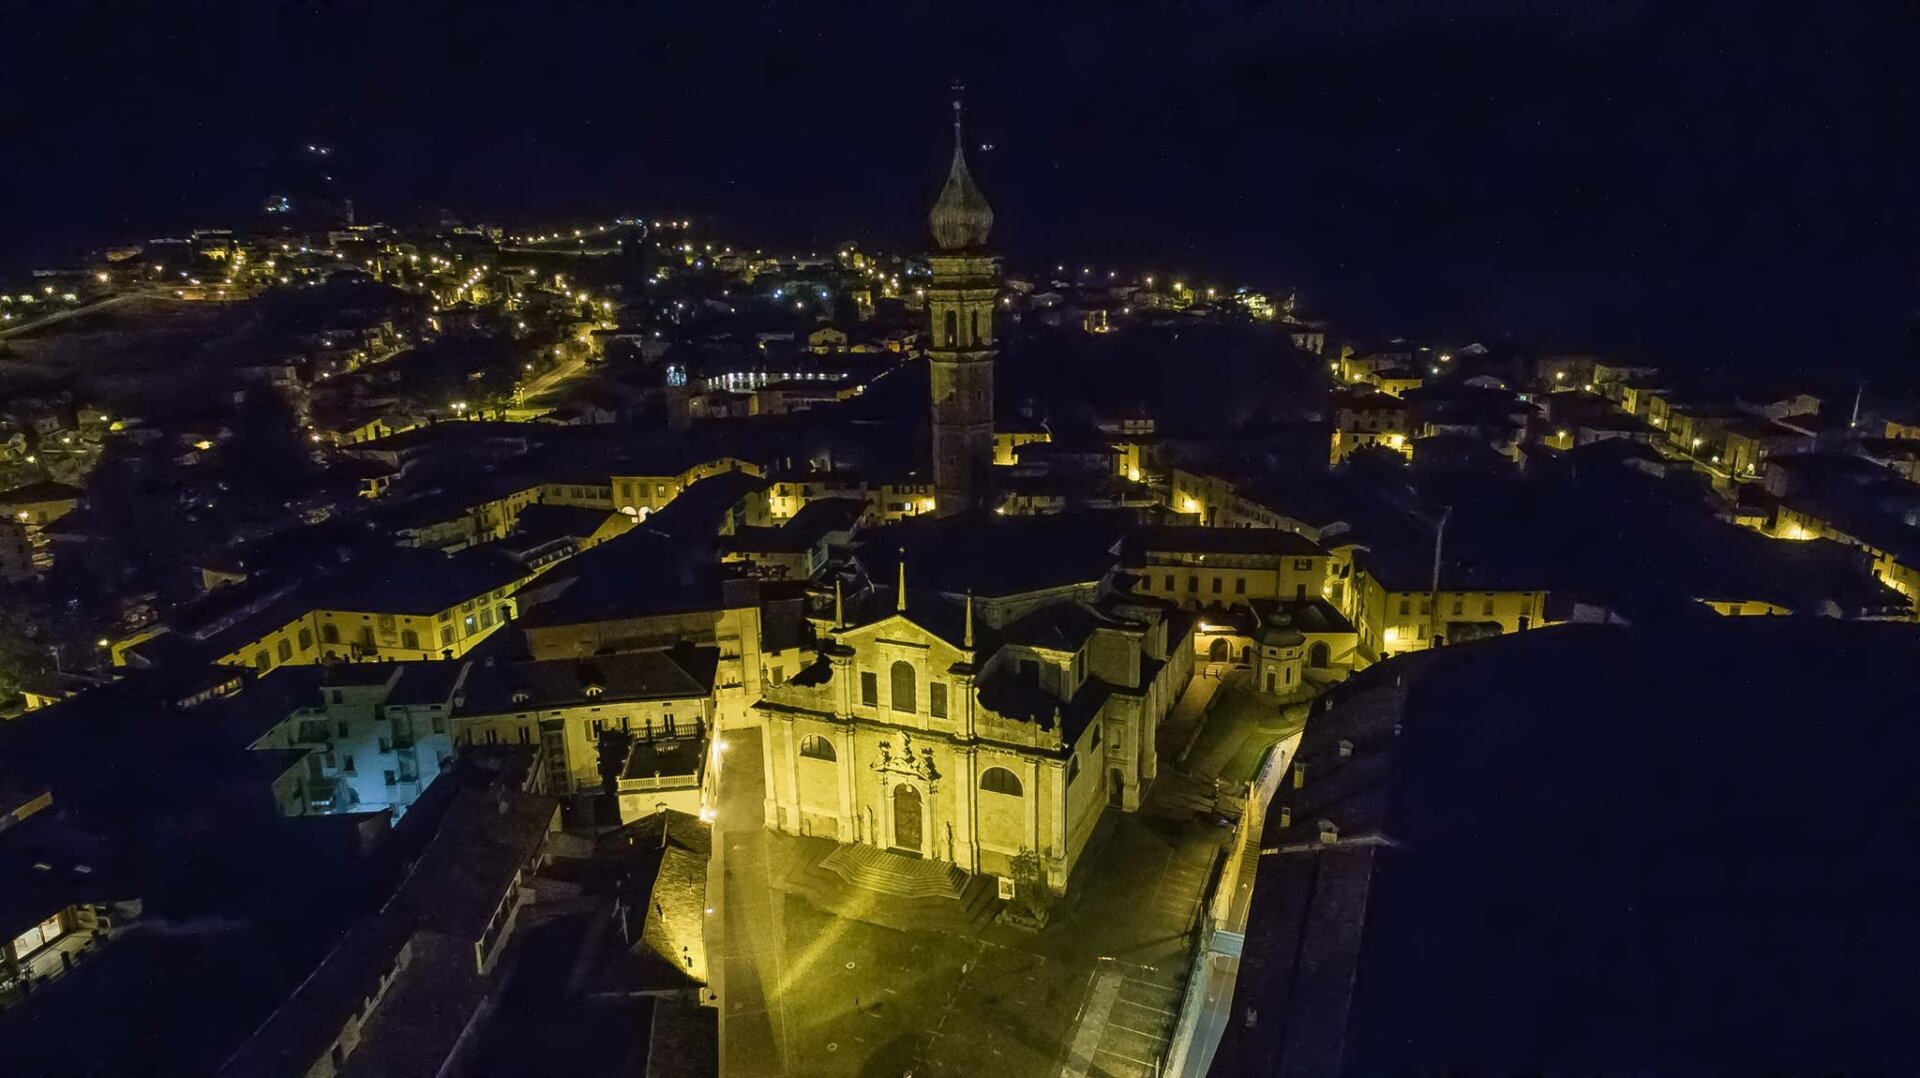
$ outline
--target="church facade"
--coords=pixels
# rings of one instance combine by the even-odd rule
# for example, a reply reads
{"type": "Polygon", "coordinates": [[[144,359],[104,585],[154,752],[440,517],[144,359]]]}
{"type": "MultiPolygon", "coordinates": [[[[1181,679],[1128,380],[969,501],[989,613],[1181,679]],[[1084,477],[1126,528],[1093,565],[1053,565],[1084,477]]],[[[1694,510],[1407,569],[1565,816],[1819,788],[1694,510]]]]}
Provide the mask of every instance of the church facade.
{"type": "Polygon", "coordinates": [[[1005,601],[983,606],[977,633],[972,601],[947,595],[856,624],[838,624],[826,634],[816,663],[783,685],[769,687],[757,708],[765,722],[766,824],[772,830],[867,845],[951,863],[964,872],[1010,876],[1015,857],[1036,853],[1050,885],[1061,891],[1104,809],[1135,810],[1158,770],[1153,734],[1192,673],[1191,619],[1114,595],[1032,604],[1005,601]]]}

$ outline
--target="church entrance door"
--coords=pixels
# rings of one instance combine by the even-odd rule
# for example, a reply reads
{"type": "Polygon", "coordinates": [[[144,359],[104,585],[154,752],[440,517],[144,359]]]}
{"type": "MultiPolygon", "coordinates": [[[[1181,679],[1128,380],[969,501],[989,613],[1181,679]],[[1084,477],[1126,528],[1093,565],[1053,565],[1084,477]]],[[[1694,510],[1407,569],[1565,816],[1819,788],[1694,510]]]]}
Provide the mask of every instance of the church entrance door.
{"type": "Polygon", "coordinates": [[[902,783],[893,791],[893,812],[894,822],[893,847],[896,851],[918,856],[923,852],[922,801],[920,793],[911,786],[902,783]]]}

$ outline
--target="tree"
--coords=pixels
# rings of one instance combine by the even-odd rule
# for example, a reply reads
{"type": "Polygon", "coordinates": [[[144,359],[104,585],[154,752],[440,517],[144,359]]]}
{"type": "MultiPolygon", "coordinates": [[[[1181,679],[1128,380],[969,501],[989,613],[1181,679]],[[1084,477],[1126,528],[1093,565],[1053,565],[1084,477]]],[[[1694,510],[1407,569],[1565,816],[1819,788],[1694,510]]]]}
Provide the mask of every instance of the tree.
{"type": "Polygon", "coordinates": [[[617,797],[617,784],[624,771],[632,744],[632,736],[626,729],[605,729],[600,735],[596,745],[598,771],[602,781],[604,794],[611,799],[617,797]]]}
{"type": "Polygon", "coordinates": [[[1056,897],[1046,877],[1044,867],[1038,853],[1024,847],[1011,863],[1010,872],[1015,884],[1015,897],[1010,904],[1015,919],[1038,926],[1044,926],[1056,897]]]}

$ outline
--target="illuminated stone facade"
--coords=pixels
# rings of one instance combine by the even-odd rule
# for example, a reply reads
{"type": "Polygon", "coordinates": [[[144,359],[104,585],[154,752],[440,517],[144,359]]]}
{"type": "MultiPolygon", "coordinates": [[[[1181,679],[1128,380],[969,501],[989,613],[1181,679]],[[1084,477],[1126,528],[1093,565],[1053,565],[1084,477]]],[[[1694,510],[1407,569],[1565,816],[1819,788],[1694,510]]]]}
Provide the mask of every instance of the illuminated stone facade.
{"type": "Polygon", "coordinates": [[[784,685],[769,686],[757,709],[765,718],[766,824],[772,830],[869,845],[953,864],[964,872],[1010,875],[1012,861],[1024,851],[1036,851],[1052,887],[1063,889],[1104,808],[1136,809],[1157,771],[1153,733],[1192,674],[1191,619],[1108,600],[982,605],[980,637],[974,637],[971,617],[953,618],[958,604],[944,601],[932,612],[916,609],[829,631],[816,663],[784,685]]]}

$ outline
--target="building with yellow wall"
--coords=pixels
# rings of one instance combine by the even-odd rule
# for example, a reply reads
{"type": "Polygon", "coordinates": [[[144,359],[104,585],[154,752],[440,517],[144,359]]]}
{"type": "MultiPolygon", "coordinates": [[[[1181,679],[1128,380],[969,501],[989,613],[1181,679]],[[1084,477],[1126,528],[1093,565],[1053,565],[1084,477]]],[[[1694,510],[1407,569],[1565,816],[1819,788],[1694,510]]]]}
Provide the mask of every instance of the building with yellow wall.
{"type": "Polygon", "coordinates": [[[1268,528],[1212,528],[1193,526],[1135,528],[1123,542],[1121,564],[1124,570],[1139,579],[1134,592],[1162,599],[1193,610],[1265,599],[1325,598],[1331,590],[1333,556],[1322,546],[1293,532],[1268,528]]]}
{"type": "Polygon", "coordinates": [[[83,492],[67,484],[45,481],[0,492],[0,582],[29,580],[52,566],[52,551],[44,533],[45,526],[68,514],[76,507],[83,492]]]}
{"type": "Polygon", "coordinates": [[[1412,436],[1409,405],[1404,401],[1381,391],[1354,395],[1343,395],[1335,401],[1332,411],[1333,425],[1329,462],[1337,465],[1361,447],[1379,446],[1410,457],[1412,436]]]}
{"type": "MultiPolygon", "coordinates": [[[[1323,495],[1327,480],[1308,482],[1304,478],[1283,488],[1268,484],[1242,484],[1228,476],[1193,467],[1176,467],[1171,474],[1172,508],[1206,525],[1226,529],[1275,529],[1293,533],[1319,546],[1327,556],[1322,594],[1345,617],[1352,618],[1356,593],[1352,576],[1361,547],[1352,537],[1344,506],[1323,495]]],[[[1275,594],[1274,599],[1292,596],[1275,594]]]]}
{"type": "Polygon", "coordinates": [[[1024,424],[1012,419],[1004,420],[994,433],[993,446],[993,463],[997,466],[1010,466],[1016,463],[1018,456],[1017,451],[1019,446],[1034,443],[1043,443],[1051,441],[1051,434],[1044,426],[1037,424],[1024,424]]]}
{"type": "Polygon", "coordinates": [[[837,614],[814,663],[782,685],[769,686],[756,710],[766,722],[768,828],[945,861],[965,872],[1010,876],[1014,859],[1027,850],[1038,854],[1051,887],[1062,889],[1106,805],[1133,811],[1158,771],[1153,736],[1191,669],[1190,620],[1168,618],[1158,605],[1121,600],[1046,602],[1004,623],[998,618],[1027,604],[996,604],[976,622],[973,603],[943,595],[909,607],[896,594],[894,609],[862,619],[837,614]]]}
{"type": "MultiPolygon", "coordinates": [[[[606,491],[609,507],[631,516],[643,517],[661,509],[696,482],[725,472],[738,470],[753,475],[765,474],[758,466],[738,458],[722,457],[699,462],[670,474],[641,474],[620,472],[611,476],[606,491]]],[[[586,488],[581,487],[580,494],[588,495],[586,488]]]]}
{"type": "Polygon", "coordinates": [[[622,820],[651,813],[661,805],[695,815],[708,805],[717,768],[710,766],[709,754],[725,748],[713,739],[717,718],[716,676],[720,653],[716,647],[681,644],[668,648],[477,667],[466,684],[452,727],[455,745],[539,744],[547,770],[546,789],[558,795],[601,791],[600,740],[609,730],[620,730],[631,739],[617,782],[622,820]]]}
{"type": "Polygon", "coordinates": [[[1503,587],[1493,590],[1429,590],[1428,585],[1400,578],[1382,579],[1383,569],[1363,566],[1357,571],[1358,593],[1354,621],[1363,654],[1369,661],[1433,647],[1436,634],[1443,643],[1530,630],[1545,624],[1546,591],[1503,587]]]}
{"type": "Polygon", "coordinates": [[[917,475],[908,475],[886,480],[876,479],[854,472],[774,473],[767,495],[770,521],[779,524],[797,514],[809,503],[818,499],[858,498],[868,503],[872,521],[888,523],[934,514],[936,507],[935,491],[930,478],[917,475]]]}
{"type": "Polygon", "coordinates": [[[458,658],[513,618],[517,610],[516,591],[539,571],[484,546],[450,555],[424,550],[397,549],[353,560],[307,579],[276,585],[270,581],[221,588],[182,613],[172,625],[156,627],[115,642],[111,647],[114,665],[144,665],[163,649],[184,648],[220,664],[246,666],[261,674],[284,666],[325,662],[398,661],[458,658]]]}

